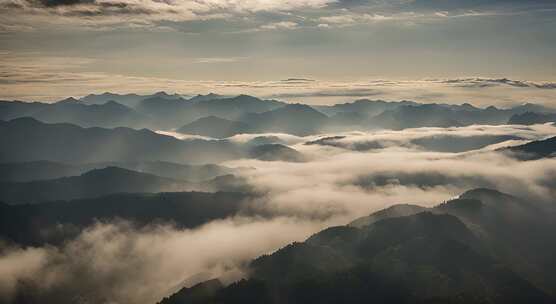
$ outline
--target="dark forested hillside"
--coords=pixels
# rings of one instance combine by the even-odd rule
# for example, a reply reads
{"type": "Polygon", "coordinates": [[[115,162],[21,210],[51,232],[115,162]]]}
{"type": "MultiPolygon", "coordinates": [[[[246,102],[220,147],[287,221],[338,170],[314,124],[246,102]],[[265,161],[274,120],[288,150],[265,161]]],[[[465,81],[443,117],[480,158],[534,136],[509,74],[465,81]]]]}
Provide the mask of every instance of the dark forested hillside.
{"type": "Polygon", "coordinates": [[[551,270],[556,262],[556,245],[549,233],[556,227],[553,215],[543,215],[539,206],[528,204],[517,198],[493,190],[478,189],[462,194],[459,198],[429,209],[406,205],[395,206],[354,222],[349,226],[332,227],[319,232],[302,243],[294,243],[272,254],[263,256],[253,261],[249,267],[249,278],[225,287],[220,287],[214,282],[185,289],[161,303],[238,303],[247,299],[254,303],[432,303],[554,303],[555,281],[551,270]]]}
{"type": "Polygon", "coordinates": [[[46,243],[59,243],[75,237],[81,230],[98,221],[128,220],[140,227],[150,224],[165,223],[172,223],[181,228],[192,228],[203,224],[211,220],[224,218],[237,214],[250,196],[245,194],[226,192],[209,193],[195,192],[183,192],[179,193],[164,193],[152,194],[140,193],[116,194],[94,198],[67,201],[51,202],[36,204],[10,205],[0,202],[0,239],[26,245],[40,245],[46,243]]]}

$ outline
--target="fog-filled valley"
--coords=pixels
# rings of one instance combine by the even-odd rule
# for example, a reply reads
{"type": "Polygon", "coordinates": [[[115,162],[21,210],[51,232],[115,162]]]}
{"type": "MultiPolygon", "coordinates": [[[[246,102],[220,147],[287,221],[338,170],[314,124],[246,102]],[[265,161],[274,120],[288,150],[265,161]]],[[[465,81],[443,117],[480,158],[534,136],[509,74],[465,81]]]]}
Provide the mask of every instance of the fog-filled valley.
{"type": "Polygon", "coordinates": [[[190,98],[161,92],[150,95],[104,93],[50,103],[11,101],[0,102],[0,303],[395,303],[553,303],[556,298],[556,204],[556,109],[530,103],[508,108],[402,101],[361,100],[333,105],[313,106],[247,96],[198,95],[190,98]]]}

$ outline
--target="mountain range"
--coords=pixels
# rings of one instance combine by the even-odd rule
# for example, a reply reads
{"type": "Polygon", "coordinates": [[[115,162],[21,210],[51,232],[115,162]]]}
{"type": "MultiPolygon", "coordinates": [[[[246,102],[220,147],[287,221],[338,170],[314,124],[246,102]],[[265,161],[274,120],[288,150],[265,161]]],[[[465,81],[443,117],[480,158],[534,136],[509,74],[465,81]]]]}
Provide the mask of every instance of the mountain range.
{"type": "Polygon", "coordinates": [[[248,278],[224,287],[218,280],[212,280],[181,290],[159,302],[165,304],[192,303],[458,303],[555,303],[556,277],[552,270],[556,264],[556,243],[550,235],[556,226],[556,213],[546,213],[542,208],[518,198],[491,189],[476,189],[463,194],[458,198],[431,208],[404,205],[394,206],[353,222],[349,225],[328,228],[310,237],[304,242],[291,244],[269,255],[260,256],[248,265],[248,278]]]}
{"type": "Polygon", "coordinates": [[[441,127],[464,126],[475,124],[503,124],[510,123],[525,124],[555,122],[556,109],[528,103],[508,109],[500,109],[495,107],[479,108],[466,103],[461,105],[437,104],[423,104],[410,101],[390,102],[379,100],[362,100],[329,106],[312,106],[301,104],[290,104],[274,100],[267,100],[247,95],[231,97],[214,94],[198,95],[188,99],[181,95],[159,92],[152,95],[141,95],[133,94],[121,95],[110,93],[98,95],[89,95],[79,99],[70,98],[51,104],[37,102],[29,103],[17,101],[0,101],[0,120],[10,120],[15,118],[30,117],[49,123],[70,123],[85,127],[118,127],[147,128],[155,130],[170,130],[177,129],[185,133],[222,138],[244,133],[278,132],[304,136],[317,133],[358,129],[365,130],[381,128],[400,129],[419,127],[441,127]],[[214,131],[209,131],[208,125],[214,125],[214,131]]]}
{"type": "Polygon", "coordinates": [[[156,133],[146,129],[138,130],[120,127],[112,129],[104,128],[84,128],[67,123],[48,124],[40,122],[32,118],[20,118],[9,121],[0,121],[0,144],[4,147],[0,152],[0,162],[9,163],[46,161],[80,165],[93,169],[95,163],[100,166],[113,164],[134,170],[145,170],[158,174],[166,169],[154,168],[153,164],[158,161],[158,168],[163,164],[177,163],[198,164],[211,164],[258,155],[273,153],[269,160],[297,161],[301,159],[300,153],[289,147],[254,142],[240,143],[228,140],[202,139],[181,140],[174,137],[156,133]],[[139,163],[150,164],[144,169],[139,163]],[[260,145],[265,147],[256,148],[260,145]]]}

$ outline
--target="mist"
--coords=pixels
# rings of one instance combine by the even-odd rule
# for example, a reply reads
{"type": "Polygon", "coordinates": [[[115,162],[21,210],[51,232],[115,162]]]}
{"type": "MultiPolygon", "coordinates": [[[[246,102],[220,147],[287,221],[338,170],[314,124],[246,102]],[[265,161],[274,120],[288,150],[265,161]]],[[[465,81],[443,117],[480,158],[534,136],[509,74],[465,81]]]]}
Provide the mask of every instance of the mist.
{"type": "Polygon", "coordinates": [[[556,175],[556,159],[521,161],[499,152],[498,148],[553,136],[556,130],[552,125],[528,126],[474,126],[459,128],[424,128],[399,131],[352,132],[303,137],[278,134],[255,134],[234,136],[229,141],[244,143],[258,136],[274,136],[307,157],[307,162],[264,161],[245,159],[223,162],[230,168],[251,168],[237,171],[237,175],[246,180],[251,190],[259,196],[244,207],[241,215],[209,222],[195,229],[180,229],[165,223],[140,228],[128,221],[97,222],[60,246],[22,247],[15,244],[2,244],[0,253],[0,295],[3,300],[13,299],[26,293],[35,293],[42,298],[59,303],[91,302],[96,303],[154,303],[180,289],[211,278],[221,278],[226,284],[250,275],[244,268],[250,260],[263,254],[270,253],[294,241],[302,241],[325,227],[347,224],[354,219],[395,204],[408,203],[429,207],[458,196],[469,189],[487,187],[528,199],[531,203],[546,207],[556,196],[553,179],[556,175]],[[428,150],[415,140],[426,138],[442,138],[447,136],[456,139],[490,136],[502,138],[480,148],[458,152],[440,152],[428,150]],[[356,148],[370,142],[378,143],[377,148],[369,149],[356,148]],[[323,138],[330,138],[328,144],[306,144],[323,138]]]}

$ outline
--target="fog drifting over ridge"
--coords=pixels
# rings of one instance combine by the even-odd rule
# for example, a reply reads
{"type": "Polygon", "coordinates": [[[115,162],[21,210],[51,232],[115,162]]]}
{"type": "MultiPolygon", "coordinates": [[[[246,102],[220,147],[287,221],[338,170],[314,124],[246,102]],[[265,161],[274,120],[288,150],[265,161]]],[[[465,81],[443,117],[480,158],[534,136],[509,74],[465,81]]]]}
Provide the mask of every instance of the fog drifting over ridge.
{"type": "MultiPolygon", "coordinates": [[[[352,132],[305,137],[273,134],[308,157],[308,161],[299,163],[271,162],[248,159],[226,162],[227,166],[255,168],[239,172],[256,191],[265,195],[261,199],[251,202],[249,213],[239,217],[211,222],[197,229],[181,230],[165,225],[137,229],[125,222],[100,223],[89,228],[76,239],[60,247],[18,248],[6,245],[1,246],[0,269],[0,292],[2,297],[10,297],[19,284],[36,287],[38,292],[62,290],[75,296],[87,297],[93,302],[136,303],[153,303],[172,292],[167,286],[178,286],[187,279],[198,276],[187,284],[224,274],[232,280],[242,276],[242,264],[259,255],[273,251],[293,241],[300,241],[325,227],[347,223],[356,218],[398,203],[410,203],[426,206],[432,206],[473,188],[488,187],[526,198],[538,204],[555,199],[556,158],[522,162],[492,150],[499,147],[548,137],[556,135],[556,126],[547,124],[528,126],[474,126],[458,128],[422,128],[399,131],[352,132]],[[446,136],[457,138],[487,136],[513,136],[517,139],[505,140],[474,150],[456,153],[430,151],[414,142],[419,139],[446,136]],[[340,145],[335,146],[305,143],[328,137],[340,145]],[[369,142],[381,143],[381,148],[355,149],[369,142]]],[[[235,136],[229,140],[244,142],[261,134],[235,136]]]]}

